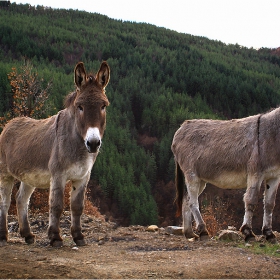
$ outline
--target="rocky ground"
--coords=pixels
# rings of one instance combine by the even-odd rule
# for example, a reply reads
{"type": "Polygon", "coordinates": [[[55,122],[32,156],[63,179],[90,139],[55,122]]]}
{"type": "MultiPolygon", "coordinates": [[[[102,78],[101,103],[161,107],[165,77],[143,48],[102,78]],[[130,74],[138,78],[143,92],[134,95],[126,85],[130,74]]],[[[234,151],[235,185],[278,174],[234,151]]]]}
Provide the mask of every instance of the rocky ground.
{"type": "Polygon", "coordinates": [[[147,278],[280,278],[280,249],[278,252],[278,245],[274,246],[274,256],[266,254],[266,249],[271,246],[261,241],[248,245],[241,241],[230,242],[217,240],[215,237],[208,241],[188,241],[181,235],[170,234],[163,228],[153,232],[148,232],[146,227],[139,226],[123,227],[118,227],[113,223],[109,223],[100,218],[99,219],[83,214],[83,223],[84,233],[86,237],[87,245],[83,247],[76,247],[70,236],[70,218],[69,213],[65,212],[61,221],[61,228],[65,245],[61,248],[53,248],[49,246],[46,232],[48,223],[48,215],[36,215],[31,217],[32,228],[37,237],[35,245],[27,245],[19,235],[17,221],[14,216],[9,216],[9,241],[7,245],[0,248],[0,278],[7,278],[147,278]],[[259,248],[260,253],[256,254],[252,248],[259,248]]]}

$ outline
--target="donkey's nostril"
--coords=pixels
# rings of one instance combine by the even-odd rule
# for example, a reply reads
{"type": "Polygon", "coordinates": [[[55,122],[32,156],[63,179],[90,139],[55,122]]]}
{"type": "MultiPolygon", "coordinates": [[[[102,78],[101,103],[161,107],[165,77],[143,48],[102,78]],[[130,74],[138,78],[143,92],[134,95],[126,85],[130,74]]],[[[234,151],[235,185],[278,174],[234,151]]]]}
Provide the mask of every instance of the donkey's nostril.
{"type": "Polygon", "coordinates": [[[87,149],[88,147],[89,152],[96,152],[100,146],[101,145],[101,141],[99,140],[91,141],[87,140],[86,143],[87,149]]]}
{"type": "Polygon", "coordinates": [[[95,141],[91,141],[93,142],[87,141],[87,145],[90,147],[99,147],[101,143],[101,141],[99,140],[95,141]]]}

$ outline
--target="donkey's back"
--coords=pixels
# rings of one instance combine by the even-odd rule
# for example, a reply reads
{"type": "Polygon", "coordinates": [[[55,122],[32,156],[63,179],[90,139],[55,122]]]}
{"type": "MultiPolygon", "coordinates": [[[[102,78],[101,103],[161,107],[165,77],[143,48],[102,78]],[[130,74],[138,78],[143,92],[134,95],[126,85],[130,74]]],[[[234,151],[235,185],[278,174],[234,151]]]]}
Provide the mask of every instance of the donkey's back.
{"type": "Polygon", "coordinates": [[[56,115],[47,119],[41,120],[37,120],[25,117],[16,118],[12,120],[7,124],[0,137],[0,177],[9,179],[9,177],[13,177],[32,186],[41,188],[44,187],[49,187],[50,176],[50,172],[48,168],[52,152],[54,152],[53,146],[55,141],[55,132],[56,122],[58,117],[56,115]]]}
{"type": "Polygon", "coordinates": [[[202,120],[186,120],[176,132],[173,139],[172,148],[175,159],[179,164],[189,179],[197,177],[205,181],[222,188],[246,188],[246,176],[247,165],[253,150],[257,144],[257,122],[259,115],[246,118],[226,121],[201,119],[202,120]]]}

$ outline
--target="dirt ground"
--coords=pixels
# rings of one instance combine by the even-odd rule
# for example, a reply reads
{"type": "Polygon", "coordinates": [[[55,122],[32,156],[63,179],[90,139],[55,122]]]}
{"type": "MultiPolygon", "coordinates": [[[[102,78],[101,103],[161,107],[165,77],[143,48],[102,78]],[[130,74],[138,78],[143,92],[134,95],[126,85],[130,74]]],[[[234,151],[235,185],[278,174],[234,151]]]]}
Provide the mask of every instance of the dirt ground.
{"type": "MultiPolygon", "coordinates": [[[[244,242],[231,242],[217,241],[215,237],[208,241],[188,241],[182,236],[170,235],[163,229],[153,232],[147,232],[145,227],[138,226],[124,227],[118,227],[113,223],[109,223],[91,216],[83,215],[83,227],[87,245],[83,247],[76,247],[70,236],[70,218],[69,213],[65,212],[61,221],[61,228],[65,245],[61,248],[53,248],[49,246],[46,232],[48,221],[47,215],[37,215],[30,218],[33,231],[36,235],[36,243],[28,246],[19,235],[17,221],[14,216],[9,216],[9,241],[7,245],[0,248],[0,278],[129,278],[224,278],[280,278],[280,249],[279,257],[266,255],[264,249],[262,254],[253,253],[250,247],[241,246],[244,242]]],[[[266,248],[267,244],[256,242],[259,247],[266,248]]]]}

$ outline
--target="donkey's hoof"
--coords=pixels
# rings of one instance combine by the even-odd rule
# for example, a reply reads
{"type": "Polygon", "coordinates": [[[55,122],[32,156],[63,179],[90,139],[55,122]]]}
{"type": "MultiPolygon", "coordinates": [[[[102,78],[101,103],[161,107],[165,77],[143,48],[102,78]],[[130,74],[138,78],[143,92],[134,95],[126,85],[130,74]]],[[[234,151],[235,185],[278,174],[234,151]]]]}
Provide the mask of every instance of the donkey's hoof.
{"type": "Polygon", "coordinates": [[[86,244],[85,240],[84,239],[80,239],[78,240],[74,240],[74,242],[75,242],[77,246],[85,246],[86,244]]]}
{"type": "Polygon", "coordinates": [[[256,240],[256,239],[255,235],[246,235],[245,238],[245,242],[255,242],[256,240]]]}
{"type": "Polygon", "coordinates": [[[60,248],[63,247],[63,241],[61,240],[55,240],[51,242],[51,246],[56,248],[60,248]]]}
{"type": "Polygon", "coordinates": [[[189,232],[185,231],[184,234],[184,235],[186,238],[187,239],[192,239],[193,238],[197,240],[198,238],[199,240],[199,236],[193,232],[189,232]]]}
{"type": "Polygon", "coordinates": [[[34,244],[35,242],[35,238],[33,237],[29,238],[25,238],[25,242],[28,244],[34,244]]]}
{"type": "Polygon", "coordinates": [[[272,238],[267,239],[268,242],[272,244],[278,244],[278,242],[276,238],[276,237],[272,238]]]}
{"type": "Polygon", "coordinates": [[[33,244],[35,241],[35,235],[32,234],[26,237],[25,238],[25,242],[28,244],[33,244]]]}
{"type": "Polygon", "coordinates": [[[262,231],[263,234],[268,242],[272,244],[276,244],[277,242],[277,241],[276,237],[271,228],[269,229],[270,228],[266,228],[264,227],[262,231]]]}
{"type": "Polygon", "coordinates": [[[7,240],[0,240],[0,247],[6,246],[7,244],[7,240]]]}
{"type": "Polygon", "coordinates": [[[267,241],[268,242],[272,244],[277,244],[278,242],[275,235],[273,233],[270,235],[265,236],[267,241]]]}
{"type": "Polygon", "coordinates": [[[250,227],[249,229],[249,227],[245,225],[241,227],[240,230],[241,231],[244,236],[245,234],[245,242],[252,242],[256,241],[256,239],[255,235],[251,229],[250,227]]]}
{"type": "Polygon", "coordinates": [[[200,237],[200,241],[208,241],[210,238],[208,234],[201,234],[200,237]]]}

